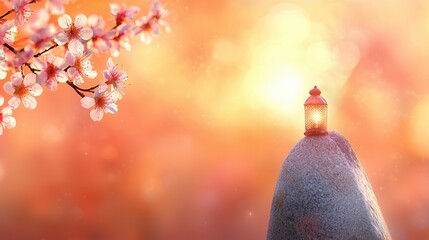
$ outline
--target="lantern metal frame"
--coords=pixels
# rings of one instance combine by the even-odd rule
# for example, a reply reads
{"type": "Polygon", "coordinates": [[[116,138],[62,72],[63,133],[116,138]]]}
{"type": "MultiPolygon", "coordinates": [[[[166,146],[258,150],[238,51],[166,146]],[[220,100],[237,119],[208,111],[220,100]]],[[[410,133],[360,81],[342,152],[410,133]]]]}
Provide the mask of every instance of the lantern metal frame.
{"type": "Polygon", "coordinates": [[[327,121],[328,105],[325,99],[320,96],[321,92],[315,85],[309,92],[311,96],[307,98],[304,104],[305,112],[305,131],[304,135],[311,136],[324,135],[328,133],[327,128],[327,121]]]}

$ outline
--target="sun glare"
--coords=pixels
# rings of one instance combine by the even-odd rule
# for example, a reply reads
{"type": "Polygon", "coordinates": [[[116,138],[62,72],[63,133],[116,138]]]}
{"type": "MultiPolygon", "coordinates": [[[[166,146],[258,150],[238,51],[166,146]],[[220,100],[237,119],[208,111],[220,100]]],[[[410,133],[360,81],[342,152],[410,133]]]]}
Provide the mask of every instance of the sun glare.
{"type": "Polygon", "coordinates": [[[281,70],[278,72],[273,74],[267,81],[263,87],[261,92],[262,96],[269,105],[277,109],[289,113],[293,113],[297,106],[302,106],[302,98],[299,97],[303,91],[303,82],[302,77],[296,73],[289,71],[285,70],[281,70]]]}

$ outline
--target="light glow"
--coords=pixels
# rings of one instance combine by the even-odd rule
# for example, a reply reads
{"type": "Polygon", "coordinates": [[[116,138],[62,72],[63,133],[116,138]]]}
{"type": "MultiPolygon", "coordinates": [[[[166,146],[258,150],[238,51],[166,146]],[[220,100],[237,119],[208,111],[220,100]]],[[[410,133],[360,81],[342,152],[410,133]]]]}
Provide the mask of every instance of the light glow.
{"type": "Polygon", "coordinates": [[[311,117],[314,122],[316,126],[316,128],[319,128],[319,126],[321,122],[322,118],[322,116],[320,112],[317,112],[313,113],[311,117]]]}

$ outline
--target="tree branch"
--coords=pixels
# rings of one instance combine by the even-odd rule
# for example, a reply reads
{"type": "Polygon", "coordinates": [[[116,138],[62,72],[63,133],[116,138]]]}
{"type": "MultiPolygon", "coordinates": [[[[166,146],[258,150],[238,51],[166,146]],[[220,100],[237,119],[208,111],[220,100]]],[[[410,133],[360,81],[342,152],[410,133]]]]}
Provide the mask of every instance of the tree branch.
{"type": "Polygon", "coordinates": [[[32,67],[29,63],[25,63],[25,64],[32,73],[37,74],[38,70],[39,71],[41,70],[32,67]]]}
{"type": "Polygon", "coordinates": [[[75,85],[76,89],[77,89],[81,91],[94,93],[94,89],[95,89],[99,86],[98,84],[90,88],[84,89],[85,88],[81,88],[75,85]]]}
{"type": "Polygon", "coordinates": [[[10,10],[8,11],[4,14],[1,16],[0,15],[0,19],[2,19],[7,16],[15,10],[10,10]]]}
{"type": "Polygon", "coordinates": [[[3,46],[7,48],[9,50],[15,54],[17,53],[17,50],[8,44],[6,43],[4,43],[3,46]]]}
{"type": "Polygon", "coordinates": [[[86,97],[85,96],[83,93],[78,90],[76,85],[72,84],[74,83],[70,81],[67,81],[67,84],[74,89],[77,94],[82,98],[86,97]]]}
{"type": "Polygon", "coordinates": [[[59,46],[56,42],[55,44],[46,49],[39,53],[34,55],[34,58],[36,58],[53,49],[59,46]]]}

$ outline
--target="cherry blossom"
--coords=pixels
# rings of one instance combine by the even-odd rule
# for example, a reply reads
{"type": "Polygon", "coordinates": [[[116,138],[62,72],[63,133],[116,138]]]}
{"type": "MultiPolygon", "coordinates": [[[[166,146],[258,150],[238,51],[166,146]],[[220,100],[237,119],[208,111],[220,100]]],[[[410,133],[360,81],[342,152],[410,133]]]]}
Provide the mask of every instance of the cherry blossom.
{"type": "Polygon", "coordinates": [[[115,35],[112,40],[111,43],[112,45],[110,49],[110,54],[115,57],[119,57],[120,49],[124,49],[128,51],[131,51],[130,38],[133,34],[131,30],[132,30],[131,25],[125,24],[119,26],[116,30],[115,35]]]}
{"type": "Polygon", "coordinates": [[[107,52],[111,46],[110,40],[112,37],[114,33],[114,31],[104,32],[105,25],[105,21],[101,16],[95,15],[91,15],[88,19],[88,26],[92,28],[93,34],[91,41],[88,42],[88,47],[101,53],[107,52]]]}
{"type": "MultiPolygon", "coordinates": [[[[16,125],[16,121],[14,117],[12,115],[12,111],[11,107],[8,106],[0,108],[0,135],[2,135],[5,128],[6,129],[10,129],[15,127],[16,125]]],[[[0,107],[3,106],[4,102],[4,99],[1,95],[0,97],[0,107]]]]}
{"type": "Polygon", "coordinates": [[[170,31],[169,24],[165,20],[169,13],[157,2],[155,2],[152,7],[151,11],[149,12],[148,16],[144,16],[136,21],[136,26],[134,30],[136,35],[140,35],[140,39],[143,43],[150,44],[152,40],[152,36],[158,35],[160,31],[160,26],[165,27],[166,31],[170,31]]]}
{"type": "Polygon", "coordinates": [[[11,44],[14,42],[15,36],[17,33],[17,29],[15,25],[14,27],[14,22],[12,21],[7,21],[0,25],[0,44],[3,45],[4,43],[11,44]]]}
{"type": "Polygon", "coordinates": [[[57,29],[54,25],[50,23],[50,15],[47,10],[43,9],[39,9],[33,13],[31,19],[28,23],[23,26],[23,30],[30,36],[30,40],[34,43],[34,48],[38,49],[42,49],[50,47],[52,45],[52,41],[57,33],[56,34],[57,29]]]}
{"type": "Polygon", "coordinates": [[[85,97],[81,99],[81,106],[87,109],[93,108],[90,112],[90,116],[93,121],[100,121],[103,117],[104,113],[110,113],[112,114],[117,112],[118,108],[116,103],[118,99],[118,96],[116,92],[109,92],[107,84],[101,84],[96,90],[92,97],[85,97]]]}
{"type": "Polygon", "coordinates": [[[2,80],[6,78],[7,76],[7,71],[10,69],[7,67],[7,63],[8,62],[4,61],[4,57],[0,62],[0,80],[2,80]]]}
{"type": "Polygon", "coordinates": [[[37,76],[37,82],[40,84],[44,84],[50,90],[56,90],[59,82],[63,83],[67,82],[68,78],[66,72],[63,70],[66,66],[64,59],[53,55],[49,53],[45,55],[44,60],[39,59],[41,58],[36,58],[34,64],[37,68],[41,70],[37,76]]]}
{"type": "Polygon", "coordinates": [[[133,7],[128,7],[122,4],[122,5],[111,3],[110,6],[110,11],[111,15],[115,17],[116,25],[117,26],[121,25],[124,21],[129,20],[133,20],[136,16],[140,9],[137,7],[131,6],[133,7]]]}
{"type": "Polygon", "coordinates": [[[92,56],[92,53],[88,50],[84,52],[72,48],[71,50],[66,53],[66,62],[70,67],[67,72],[70,74],[74,84],[79,85],[83,83],[84,83],[84,77],[88,78],[93,79],[98,75],[96,71],[94,70],[92,65],[90,61],[90,57],[92,56]]]}
{"type": "Polygon", "coordinates": [[[27,74],[23,79],[21,72],[16,72],[10,77],[11,81],[5,83],[3,87],[5,92],[12,96],[8,103],[11,107],[15,109],[19,107],[21,100],[25,108],[32,109],[36,108],[37,102],[34,97],[42,94],[43,90],[41,86],[36,82],[36,75],[32,73],[27,74]]]}
{"type": "Polygon", "coordinates": [[[123,90],[124,86],[124,82],[128,80],[128,76],[122,71],[118,69],[117,68],[114,64],[111,58],[109,58],[107,62],[107,70],[104,70],[103,73],[104,78],[107,80],[106,83],[107,85],[111,85],[113,88],[118,94],[118,98],[121,99],[124,94],[125,94],[123,90]]]}
{"type": "Polygon", "coordinates": [[[111,57],[117,57],[122,49],[130,51],[131,47],[131,40],[135,37],[139,37],[147,43],[151,41],[152,36],[157,35],[162,27],[167,31],[169,27],[165,20],[169,12],[157,2],[152,5],[148,14],[136,20],[140,7],[112,3],[109,7],[111,19],[106,19],[98,15],[91,15],[87,18],[84,14],[78,14],[73,20],[65,11],[65,5],[71,0],[45,0],[45,4],[39,4],[43,0],[1,0],[8,10],[0,16],[0,81],[9,76],[9,81],[4,82],[3,89],[10,97],[7,101],[8,105],[2,108],[5,99],[0,95],[0,136],[5,128],[12,128],[17,124],[12,116],[12,110],[18,108],[21,103],[26,109],[34,109],[37,105],[36,97],[41,95],[44,88],[54,91],[61,86],[69,87],[81,97],[81,105],[85,108],[90,108],[90,118],[95,121],[100,121],[105,113],[114,113],[118,111],[117,103],[125,94],[125,83],[128,79],[127,74],[117,68],[111,57]],[[108,54],[107,68],[102,71],[104,77],[97,79],[98,74],[91,62],[92,54],[103,53],[108,54]],[[60,15],[56,25],[52,15],[60,15]],[[91,87],[83,87],[84,83],[91,84],[91,87]],[[19,40],[15,41],[15,36],[19,36],[19,40]]]}
{"type": "Polygon", "coordinates": [[[59,15],[64,13],[65,11],[64,5],[68,3],[70,1],[68,0],[46,0],[45,4],[45,8],[49,10],[49,12],[53,14],[54,15],[59,15]]]}
{"type": "Polygon", "coordinates": [[[18,67],[28,62],[33,57],[34,53],[34,51],[32,47],[28,45],[21,50],[22,51],[17,52],[14,59],[13,58],[13,63],[15,67],[18,67]]]}
{"type": "Polygon", "coordinates": [[[165,28],[166,28],[167,31],[171,31],[170,30],[169,24],[165,21],[165,18],[167,18],[169,14],[169,12],[158,2],[154,2],[152,6],[151,12],[149,14],[149,18],[153,18],[156,22],[156,23],[165,28]]]}
{"type": "Polygon", "coordinates": [[[56,40],[57,44],[62,45],[69,43],[68,47],[82,51],[86,48],[82,43],[87,41],[92,38],[93,33],[91,28],[87,27],[87,18],[84,14],[80,14],[75,17],[74,23],[69,15],[65,14],[58,19],[58,23],[63,31],[57,35],[56,40]]]}
{"type": "Polygon", "coordinates": [[[29,0],[13,0],[12,3],[12,9],[13,9],[15,13],[14,22],[15,20],[15,25],[19,26],[26,22],[29,18],[31,15],[31,10],[29,5],[31,1],[29,0]]]}

